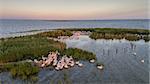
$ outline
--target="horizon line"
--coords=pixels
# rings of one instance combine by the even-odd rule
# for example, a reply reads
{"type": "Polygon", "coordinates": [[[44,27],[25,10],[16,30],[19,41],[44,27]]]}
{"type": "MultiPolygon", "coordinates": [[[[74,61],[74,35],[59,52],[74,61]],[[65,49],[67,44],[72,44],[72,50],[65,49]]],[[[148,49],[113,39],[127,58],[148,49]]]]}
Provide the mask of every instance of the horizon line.
{"type": "Polygon", "coordinates": [[[93,21],[102,20],[150,20],[150,18],[145,18],[147,19],[142,18],[142,19],[141,18],[137,19],[139,18],[134,19],[23,19],[25,18],[21,19],[20,18],[18,19],[4,19],[0,18],[0,20],[33,20],[46,21],[87,21],[85,20],[90,21],[90,20],[93,21]]]}

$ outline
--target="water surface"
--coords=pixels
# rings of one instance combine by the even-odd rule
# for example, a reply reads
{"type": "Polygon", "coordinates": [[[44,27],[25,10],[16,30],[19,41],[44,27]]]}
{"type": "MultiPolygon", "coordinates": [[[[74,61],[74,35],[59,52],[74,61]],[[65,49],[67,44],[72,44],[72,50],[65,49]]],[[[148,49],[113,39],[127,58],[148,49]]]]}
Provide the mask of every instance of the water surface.
{"type": "Polygon", "coordinates": [[[132,28],[141,29],[149,29],[149,25],[150,21],[148,20],[75,20],[77,21],[70,20],[62,21],[64,20],[60,21],[50,20],[45,21],[39,20],[0,20],[0,37],[9,37],[22,35],[26,35],[26,33],[31,34],[33,33],[30,31],[36,30],[37,32],[37,30],[41,31],[50,29],[67,28],[125,28],[134,29],[132,28]]]}

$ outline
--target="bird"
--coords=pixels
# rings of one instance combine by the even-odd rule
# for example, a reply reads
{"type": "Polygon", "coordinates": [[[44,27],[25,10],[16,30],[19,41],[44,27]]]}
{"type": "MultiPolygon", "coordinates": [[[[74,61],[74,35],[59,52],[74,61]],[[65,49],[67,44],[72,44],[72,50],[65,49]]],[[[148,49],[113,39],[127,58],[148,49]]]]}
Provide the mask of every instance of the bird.
{"type": "Polygon", "coordinates": [[[37,63],[38,63],[37,59],[34,59],[34,62],[37,63]]]}
{"type": "Polygon", "coordinates": [[[43,57],[42,55],[42,60],[46,60],[47,58],[48,57],[43,57]]]}
{"type": "Polygon", "coordinates": [[[79,63],[78,66],[81,67],[84,65],[81,63],[79,63]]]}
{"type": "Polygon", "coordinates": [[[97,68],[101,70],[105,67],[102,65],[98,65],[97,68]]]}
{"type": "Polygon", "coordinates": [[[136,56],[136,53],[135,52],[132,54],[136,56]]]}
{"type": "Polygon", "coordinates": [[[79,61],[77,61],[74,63],[78,65],[79,63],[79,61]]]}
{"type": "Polygon", "coordinates": [[[59,67],[55,67],[56,70],[59,70],[59,67]]]}
{"type": "Polygon", "coordinates": [[[142,58],[141,62],[144,63],[144,60],[142,58]]]}
{"type": "Polygon", "coordinates": [[[64,68],[68,68],[68,66],[69,65],[65,64],[64,68]]]}
{"type": "Polygon", "coordinates": [[[89,61],[92,63],[94,63],[96,61],[93,59],[89,61]]]}

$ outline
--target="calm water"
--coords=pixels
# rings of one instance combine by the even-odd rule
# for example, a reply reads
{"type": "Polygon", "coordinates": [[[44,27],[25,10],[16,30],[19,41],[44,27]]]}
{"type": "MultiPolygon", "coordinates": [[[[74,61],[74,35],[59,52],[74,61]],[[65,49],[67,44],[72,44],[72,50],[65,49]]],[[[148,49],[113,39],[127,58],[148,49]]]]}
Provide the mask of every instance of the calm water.
{"type": "Polygon", "coordinates": [[[0,37],[9,37],[23,35],[35,33],[40,31],[28,32],[26,31],[37,30],[44,31],[48,29],[66,28],[97,28],[95,27],[100,28],[135,28],[140,29],[138,28],[147,29],[150,27],[148,25],[150,22],[149,20],[105,20],[89,21],[79,21],[81,20],[75,21],[47,21],[31,20],[0,20],[0,37]]]}
{"type": "MultiPolygon", "coordinates": [[[[97,61],[102,63],[105,65],[104,70],[98,70],[95,65],[97,64],[93,63],[95,64],[90,63],[87,61],[81,61],[84,65],[85,66],[81,67],[76,66],[72,68],[60,71],[57,71],[51,68],[42,69],[38,75],[39,79],[41,79],[37,82],[40,84],[47,84],[58,83],[66,81],[70,82],[74,84],[122,84],[148,84],[149,80],[149,67],[148,69],[149,63],[149,57],[148,52],[150,52],[149,47],[149,43],[146,43],[142,40],[138,41],[134,41],[120,40],[103,40],[105,39],[93,40],[91,39],[87,36],[80,36],[79,40],[70,40],[68,39],[64,41],[67,45],[67,47],[79,48],[85,50],[95,53],[97,58],[97,61]],[[141,63],[142,58],[146,62],[142,63],[141,63]],[[135,56],[133,55],[134,52],[138,54],[135,56]]],[[[13,83],[15,84],[28,83],[29,81],[24,82],[24,81],[17,79],[12,79],[9,73],[1,73],[0,76],[0,81],[2,81],[6,83],[13,83]]]]}

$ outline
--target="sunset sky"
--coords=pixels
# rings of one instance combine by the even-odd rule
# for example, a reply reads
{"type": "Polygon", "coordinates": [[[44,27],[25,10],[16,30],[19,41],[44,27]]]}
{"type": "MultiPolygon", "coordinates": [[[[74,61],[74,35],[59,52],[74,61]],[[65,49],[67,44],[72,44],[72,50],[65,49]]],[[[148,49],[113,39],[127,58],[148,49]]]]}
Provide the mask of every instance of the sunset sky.
{"type": "Polygon", "coordinates": [[[148,0],[0,0],[0,18],[3,19],[37,19],[56,20],[88,20],[109,19],[144,19],[148,18],[148,0]]]}

